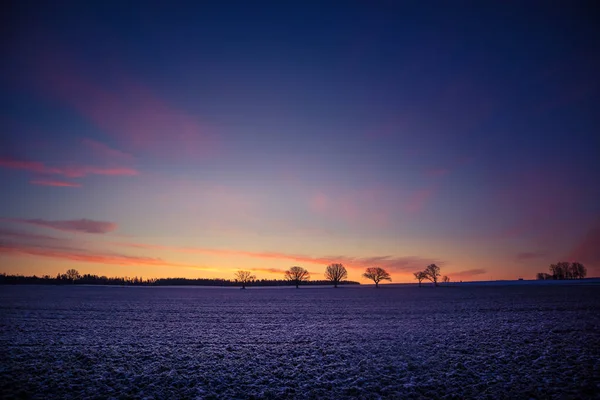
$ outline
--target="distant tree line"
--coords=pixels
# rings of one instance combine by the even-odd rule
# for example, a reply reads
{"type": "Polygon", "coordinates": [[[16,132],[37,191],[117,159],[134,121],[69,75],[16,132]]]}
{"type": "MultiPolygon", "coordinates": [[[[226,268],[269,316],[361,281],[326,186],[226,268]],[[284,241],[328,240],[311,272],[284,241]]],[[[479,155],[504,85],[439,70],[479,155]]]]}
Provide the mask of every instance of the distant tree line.
{"type": "MultiPolygon", "coordinates": [[[[83,285],[108,285],[131,286],[225,286],[233,287],[241,285],[237,280],[222,279],[216,278],[212,279],[206,278],[158,278],[126,277],[111,277],[85,274],[75,279],[71,279],[65,274],[59,274],[55,277],[47,275],[37,276],[10,275],[3,273],[0,276],[0,284],[29,284],[52,285],[64,285],[68,284],[83,285]]],[[[291,284],[286,279],[258,279],[246,283],[247,286],[285,286],[291,284]]],[[[327,280],[312,280],[304,283],[308,285],[327,285],[332,283],[327,280]]],[[[339,284],[348,285],[356,285],[360,284],[359,282],[349,281],[344,281],[339,284]]]]}
{"type": "Polygon", "coordinates": [[[581,279],[585,278],[587,274],[587,270],[585,266],[578,262],[568,263],[570,262],[560,262],[550,265],[549,268],[550,274],[542,272],[538,273],[535,277],[539,280],[560,280],[577,279],[581,279]]]}
{"type": "MultiPolygon", "coordinates": [[[[294,285],[297,289],[301,285],[325,285],[332,284],[336,288],[340,285],[359,285],[359,282],[348,280],[348,272],[342,263],[332,263],[326,267],[323,280],[311,280],[309,271],[299,266],[294,266],[285,271],[282,279],[258,279],[251,271],[239,270],[234,273],[234,279],[209,278],[156,278],[130,277],[111,277],[88,274],[81,275],[76,269],[69,269],[63,274],[58,274],[54,277],[48,275],[40,276],[8,275],[4,273],[0,274],[0,284],[41,284],[58,285],[67,284],[90,285],[150,286],[239,286],[243,289],[254,286],[275,286],[294,285]]],[[[379,288],[379,283],[386,280],[391,281],[391,275],[385,269],[378,267],[368,267],[362,275],[364,278],[372,280],[375,284],[375,288],[379,288]]],[[[437,287],[441,269],[436,264],[431,264],[423,271],[414,274],[420,285],[423,279],[429,279],[437,287]]],[[[449,283],[449,278],[444,276],[441,281],[449,283]]]]}

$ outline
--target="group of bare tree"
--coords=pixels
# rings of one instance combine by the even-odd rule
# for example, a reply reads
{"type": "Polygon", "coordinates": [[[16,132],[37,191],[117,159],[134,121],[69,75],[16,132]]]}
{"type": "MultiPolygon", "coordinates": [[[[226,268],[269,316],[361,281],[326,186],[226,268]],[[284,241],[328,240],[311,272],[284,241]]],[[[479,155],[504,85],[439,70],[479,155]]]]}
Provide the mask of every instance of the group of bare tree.
{"type": "MultiPolygon", "coordinates": [[[[341,264],[335,263],[329,265],[326,267],[325,276],[326,280],[332,283],[336,287],[347,278],[347,269],[341,264]]],[[[284,276],[285,280],[292,283],[299,289],[299,285],[310,280],[310,275],[309,271],[302,267],[298,266],[292,266],[289,270],[285,271],[284,276]]],[[[235,281],[242,285],[242,289],[245,289],[247,285],[255,280],[256,276],[249,271],[240,270],[235,273],[235,281]]]]}
{"type": "Polygon", "coordinates": [[[442,282],[446,283],[450,282],[450,278],[447,276],[441,277],[441,275],[440,267],[435,264],[430,264],[423,271],[415,272],[414,275],[416,280],[417,278],[420,287],[423,280],[427,279],[433,283],[435,287],[439,286],[440,276],[441,278],[442,282]]]}
{"type": "MultiPolygon", "coordinates": [[[[339,284],[346,282],[348,275],[346,268],[341,263],[332,263],[326,267],[325,274],[325,279],[337,288],[339,284]]],[[[284,272],[284,278],[298,288],[301,284],[310,281],[310,272],[301,266],[294,266],[284,272]]],[[[391,281],[391,276],[387,271],[379,267],[369,267],[362,276],[366,278],[374,281],[376,288],[379,288],[379,283],[384,280],[391,281]]],[[[247,285],[255,281],[257,277],[249,271],[240,270],[235,273],[235,281],[239,283],[244,290],[247,285]]]]}
{"type": "Polygon", "coordinates": [[[582,279],[586,277],[587,271],[586,267],[582,264],[578,262],[568,263],[570,262],[557,262],[559,263],[549,265],[549,269],[551,274],[541,272],[536,275],[537,280],[555,280],[578,279],[582,279]]]}

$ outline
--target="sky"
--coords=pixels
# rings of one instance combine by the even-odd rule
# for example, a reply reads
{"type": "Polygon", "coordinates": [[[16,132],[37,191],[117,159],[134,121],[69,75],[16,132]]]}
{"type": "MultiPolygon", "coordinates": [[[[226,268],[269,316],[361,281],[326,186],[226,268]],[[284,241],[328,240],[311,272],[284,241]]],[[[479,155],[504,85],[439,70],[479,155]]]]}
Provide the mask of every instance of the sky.
{"type": "Polygon", "coordinates": [[[375,0],[336,2],[166,2],[66,1],[54,2],[14,1],[2,13],[0,80],[0,273],[55,275],[74,267],[82,273],[112,276],[232,278],[238,269],[252,270],[259,279],[283,278],[283,271],[296,264],[309,270],[312,279],[322,279],[326,264],[339,261],[347,267],[349,279],[367,283],[360,275],[366,267],[383,267],[391,273],[393,282],[414,282],[413,273],[435,262],[452,281],[531,278],[557,261],[582,261],[590,276],[600,276],[600,32],[594,2],[403,2],[375,0]]]}

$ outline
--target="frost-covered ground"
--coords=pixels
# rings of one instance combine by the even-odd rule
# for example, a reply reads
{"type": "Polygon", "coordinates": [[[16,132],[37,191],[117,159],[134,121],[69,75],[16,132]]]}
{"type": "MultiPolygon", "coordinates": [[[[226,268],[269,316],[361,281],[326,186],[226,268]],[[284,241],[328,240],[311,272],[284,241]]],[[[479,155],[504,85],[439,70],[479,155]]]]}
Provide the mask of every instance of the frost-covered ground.
{"type": "Polygon", "coordinates": [[[278,289],[152,288],[22,286],[0,287],[0,394],[6,398],[219,398],[324,398],[600,398],[600,286],[548,286],[448,287],[444,288],[386,287],[377,290],[371,287],[278,289]]]}

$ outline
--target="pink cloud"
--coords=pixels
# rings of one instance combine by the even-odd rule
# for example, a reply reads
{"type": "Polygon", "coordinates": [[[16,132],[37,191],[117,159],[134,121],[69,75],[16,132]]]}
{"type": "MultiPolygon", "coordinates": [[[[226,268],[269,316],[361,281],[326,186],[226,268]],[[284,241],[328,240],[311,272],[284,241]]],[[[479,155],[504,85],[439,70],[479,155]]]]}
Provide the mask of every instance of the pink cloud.
{"type": "Polygon", "coordinates": [[[170,104],[147,87],[124,74],[114,75],[104,84],[99,84],[96,79],[85,72],[89,70],[88,66],[69,57],[67,52],[52,43],[46,54],[39,55],[33,61],[38,67],[32,80],[38,89],[53,100],[58,100],[70,106],[90,122],[117,140],[129,150],[142,151],[157,157],[171,159],[209,157],[214,155],[218,147],[216,138],[212,131],[196,117],[170,104]]]}
{"type": "Polygon", "coordinates": [[[46,186],[63,187],[81,187],[82,185],[78,183],[64,181],[52,180],[31,180],[29,184],[46,186]]]}
{"type": "Polygon", "coordinates": [[[60,170],[55,168],[50,168],[44,165],[43,163],[30,161],[18,160],[7,158],[0,158],[0,167],[12,169],[17,169],[26,170],[32,172],[46,174],[60,174],[60,170]]]}
{"type": "Polygon", "coordinates": [[[192,268],[198,269],[195,265],[176,263],[165,261],[159,258],[137,257],[118,254],[114,254],[91,252],[80,249],[66,249],[46,247],[21,245],[4,244],[0,244],[0,255],[25,255],[45,257],[81,262],[106,264],[126,266],[168,266],[192,268]]]}
{"type": "Polygon", "coordinates": [[[448,274],[448,276],[455,280],[460,279],[470,278],[487,273],[488,272],[484,269],[471,269],[469,270],[465,270],[452,273],[448,274]]]}
{"type": "Polygon", "coordinates": [[[88,175],[122,176],[134,176],[140,174],[136,169],[125,167],[121,167],[107,168],[88,166],[69,166],[60,169],[60,173],[67,177],[73,178],[84,177],[88,175]]]}
{"type": "Polygon", "coordinates": [[[41,219],[27,219],[3,218],[4,221],[14,222],[33,225],[53,229],[62,231],[79,232],[99,234],[109,233],[117,229],[117,224],[111,222],[97,221],[88,219],[70,220],[55,220],[53,221],[41,219]]]}
{"type": "Polygon", "coordinates": [[[23,170],[39,174],[54,175],[62,175],[71,178],[75,178],[84,177],[88,175],[124,176],[134,176],[139,174],[139,172],[133,168],[121,167],[106,168],[91,166],[73,165],[61,167],[50,167],[41,162],[18,160],[6,158],[2,158],[0,161],[0,167],[23,170]]]}
{"type": "Polygon", "coordinates": [[[443,264],[443,262],[433,259],[414,256],[402,256],[398,257],[392,256],[358,257],[340,256],[330,256],[314,257],[305,255],[291,254],[276,252],[257,252],[223,249],[217,249],[194,247],[180,247],[120,242],[122,243],[112,243],[118,246],[136,248],[168,251],[198,254],[209,254],[225,256],[238,256],[263,259],[273,259],[290,261],[296,263],[319,264],[324,266],[336,262],[340,262],[350,267],[368,267],[377,266],[388,269],[393,272],[419,270],[432,263],[443,264]]]}

